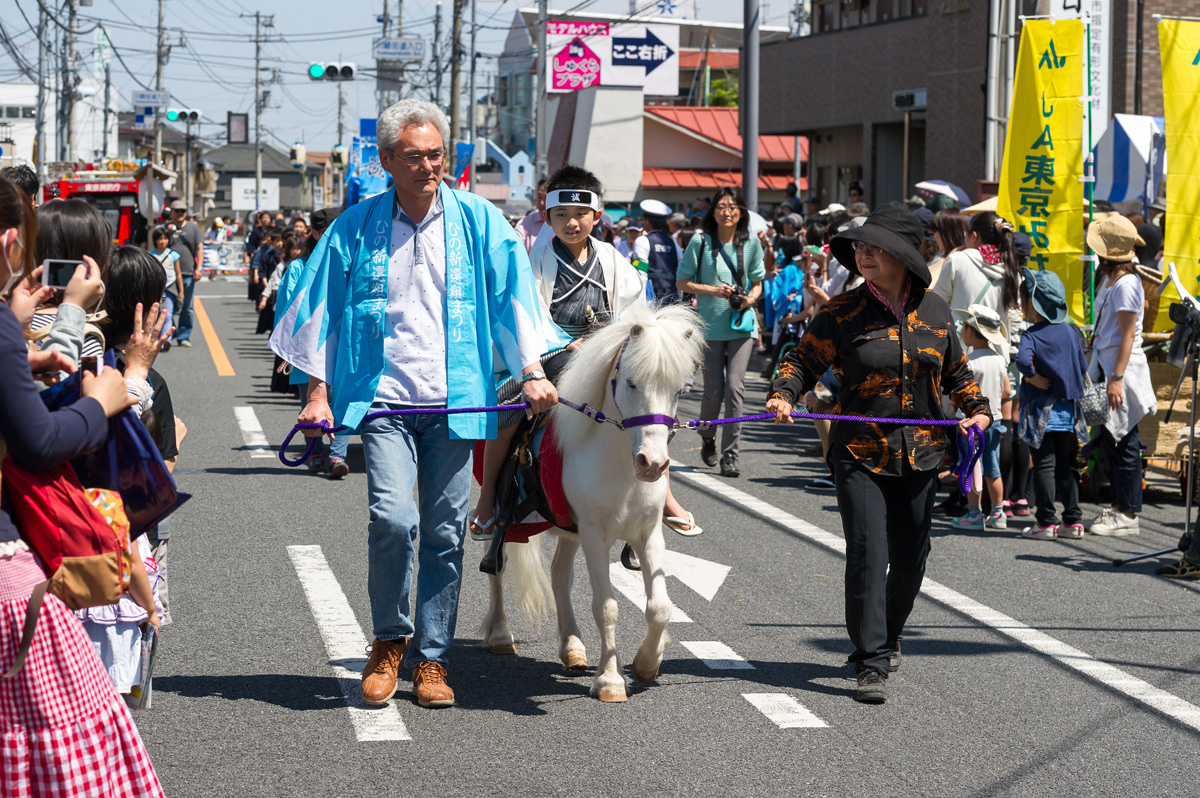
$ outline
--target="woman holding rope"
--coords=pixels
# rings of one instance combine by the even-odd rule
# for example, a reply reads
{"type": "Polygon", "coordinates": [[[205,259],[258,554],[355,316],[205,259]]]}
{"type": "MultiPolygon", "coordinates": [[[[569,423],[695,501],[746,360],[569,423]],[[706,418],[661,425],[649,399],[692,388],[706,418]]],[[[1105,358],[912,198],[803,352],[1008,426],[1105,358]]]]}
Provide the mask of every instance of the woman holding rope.
{"type": "Polygon", "coordinates": [[[792,423],[792,408],[831,366],[839,381],[838,403],[841,414],[907,421],[903,423],[834,423],[828,457],[834,473],[847,548],[845,588],[847,628],[855,649],[850,659],[857,671],[856,699],[869,704],[886,701],[886,677],[900,665],[900,636],[921,586],[930,545],[930,530],[937,475],[948,440],[939,426],[920,426],[913,422],[942,420],[940,394],[945,393],[966,415],[958,430],[965,436],[973,425],[986,431],[992,418],[989,406],[973,379],[947,303],[928,290],[931,275],[919,249],[924,234],[919,219],[897,203],[879,207],[861,227],[848,229],[832,239],[831,250],[836,259],[866,280],[862,286],[832,298],[813,319],[804,337],[784,358],[766,405],[780,423],[792,423]]]}

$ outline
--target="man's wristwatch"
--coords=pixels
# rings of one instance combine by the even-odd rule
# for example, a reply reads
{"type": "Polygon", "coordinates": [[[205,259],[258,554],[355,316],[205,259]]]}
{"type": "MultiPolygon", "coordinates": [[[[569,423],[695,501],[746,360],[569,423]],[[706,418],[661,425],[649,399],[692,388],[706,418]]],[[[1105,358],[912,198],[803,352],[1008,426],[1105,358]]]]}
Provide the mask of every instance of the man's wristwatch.
{"type": "Polygon", "coordinates": [[[1123,374],[1114,374],[1110,376],[1110,381],[1118,381],[1123,380],[1123,374]]]}
{"type": "Polygon", "coordinates": [[[546,379],[546,374],[541,370],[536,369],[523,374],[521,378],[521,384],[523,384],[530,381],[546,379]]]}

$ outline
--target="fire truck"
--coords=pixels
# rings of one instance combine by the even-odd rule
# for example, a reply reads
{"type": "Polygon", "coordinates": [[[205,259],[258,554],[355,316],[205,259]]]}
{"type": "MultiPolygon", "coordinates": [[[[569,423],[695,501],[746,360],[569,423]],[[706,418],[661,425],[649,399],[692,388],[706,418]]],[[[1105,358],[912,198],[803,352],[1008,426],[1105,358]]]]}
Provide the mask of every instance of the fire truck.
{"type": "Polygon", "coordinates": [[[97,208],[109,223],[114,235],[114,245],[128,242],[134,234],[135,221],[134,217],[138,212],[137,204],[140,181],[131,174],[114,171],[79,171],[60,176],[57,182],[57,197],[64,199],[76,198],[85,200],[97,208]]]}

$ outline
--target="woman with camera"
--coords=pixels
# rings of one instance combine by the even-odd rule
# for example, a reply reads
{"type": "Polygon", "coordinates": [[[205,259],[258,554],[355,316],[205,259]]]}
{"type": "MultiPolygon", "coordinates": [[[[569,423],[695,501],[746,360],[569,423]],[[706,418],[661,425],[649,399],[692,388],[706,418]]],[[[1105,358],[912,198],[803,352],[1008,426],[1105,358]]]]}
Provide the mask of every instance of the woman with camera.
{"type": "MultiPolygon", "coordinates": [[[[762,282],[765,276],[764,256],[760,242],[749,234],[749,214],[739,189],[726,187],[718,190],[702,223],[701,234],[692,238],[677,272],[677,288],[687,294],[695,295],[697,308],[706,326],[706,347],[703,365],[704,391],[701,408],[702,418],[709,419],[718,417],[724,402],[724,416],[740,416],[743,401],[745,374],[758,337],[757,321],[753,307],[762,293],[762,282]]],[[[740,424],[723,425],[720,462],[721,474],[728,477],[739,477],[738,458],[740,424]]],[[[707,466],[717,465],[716,430],[711,428],[699,431],[702,438],[702,459],[707,466]]]]}

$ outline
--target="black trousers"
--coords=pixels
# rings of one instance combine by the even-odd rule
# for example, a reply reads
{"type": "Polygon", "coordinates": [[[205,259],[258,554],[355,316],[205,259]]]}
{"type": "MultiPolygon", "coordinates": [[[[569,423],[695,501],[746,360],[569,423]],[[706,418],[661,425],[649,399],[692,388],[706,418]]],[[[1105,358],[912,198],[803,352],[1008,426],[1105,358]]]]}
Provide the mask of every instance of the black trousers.
{"type": "Polygon", "coordinates": [[[1117,440],[1107,428],[1101,429],[1101,442],[1110,467],[1110,478],[1112,503],[1120,512],[1137,514],[1142,512],[1142,484],[1143,474],[1141,458],[1141,444],[1138,427],[1134,426],[1122,439],[1117,440]]]}
{"type": "Polygon", "coordinates": [[[1061,524],[1068,526],[1082,522],[1082,512],[1078,500],[1078,486],[1071,465],[1073,440],[1076,436],[1074,432],[1045,432],[1041,448],[1031,450],[1033,461],[1032,479],[1036,501],[1036,521],[1041,526],[1058,525],[1055,505],[1056,491],[1058,500],[1062,502],[1064,509],[1061,524]]]}
{"type": "Polygon", "coordinates": [[[920,590],[930,549],[930,531],[936,488],[937,471],[913,471],[901,476],[875,475],[855,462],[839,460],[834,463],[838,500],[847,546],[845,582],[846,620],[848,633],[855,648],[850,660],[859,668],[874,668],[887,676],[892,644],[900,635],[920,590]]]}

